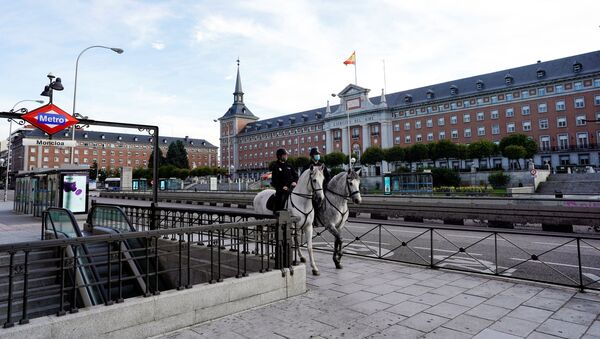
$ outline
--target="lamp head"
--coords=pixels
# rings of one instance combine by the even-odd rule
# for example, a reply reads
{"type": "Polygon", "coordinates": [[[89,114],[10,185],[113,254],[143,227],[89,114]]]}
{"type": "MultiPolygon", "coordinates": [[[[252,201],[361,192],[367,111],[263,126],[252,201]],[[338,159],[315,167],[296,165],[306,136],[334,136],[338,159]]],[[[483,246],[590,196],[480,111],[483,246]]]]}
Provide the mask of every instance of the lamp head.
{"type": "Polygon", "coordinates": [[[331,94],[332,97],[336,97],[337,95],[334,93],[331,94]]]}
{"type": "Polygon", "coordinates": [[[51,80],[55,78],[56,77],[52,74],[54,73],[49,72],[51,73],[48,73],[47,77],[51,80]]]}
{"type": "Polygon", "coordinates": [[[40,104],[43,104],[45,102],[42,100],[33,100],[36,102],[40,104]]]}
{"type": "Polygon", "coordinates": [[[43,92],[39,95],[49,97],[50,95],[50,90],[51,92],[50,86],[46,85],[44,88],[43,92]]]}
{"type": "Polygon", "coordinates": [[[56,78],[56,80],[52,82],[50,86],[53,90],[62,91],[64,88],[61,82],[61,78],[56,78]]]}
{"type": "Polygon", "coordinates": [[[119,54],[121,54],[125,51],[123,49],[119,48],[109,48],[113,51],[119,54]]]}

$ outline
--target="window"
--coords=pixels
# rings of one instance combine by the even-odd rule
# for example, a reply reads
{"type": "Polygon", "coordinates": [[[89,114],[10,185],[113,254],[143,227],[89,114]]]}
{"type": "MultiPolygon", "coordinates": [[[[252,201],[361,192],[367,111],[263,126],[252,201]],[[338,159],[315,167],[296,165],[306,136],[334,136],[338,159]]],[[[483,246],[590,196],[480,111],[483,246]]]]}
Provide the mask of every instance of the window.
{"type": "Polygon", "coordinates": [[[492,134],[494,135],[498,135],[500,133],[500,129],[499,125],[492,125],[492,134]]]}
{"type": "Polygon", "coordinates": [[[453,139],[457,139],[458,137],[458,130],[452,130],[451,133],[451,138],[453,139]]]}
{"type": "Polygon", "coordinates": [[[531,122],[529,121],[523,121],[522,123],[522,127],[523,131],[531,131],[531,122]]]}
{"type": "Polygon", "coordinates": [[[405,122],[404,125],[404,130],[406,131],[410,130],[410,124],[411,126],[410,122],[405,122]]]}
{"type": "Polygon", "coordinates": [[[394,138],[394,144],[400,144],[400,140],[401,140],[399,136],[398,136],[394,138]]]}
{"type": "Polygon", "coordinates": [[[563,93],[564,91],[564,86],[562,85],[555,85],[555,93],[563,93]]]}
{"type": "MultiPolygon", "coordinates": [[[[354,127],[353,129],[352,127],[352,138],[359,138],[360,132],[359,128],[358,127],[354,127]]],[[[310,143],[310,138],[309,141],[310,143]]],[[[315,141],[317,141],[316,139],[315,141]]]]}
{"type": "Polygon", "coordinates": [[[498,97],[496,96],[491,96],[490,99],[491,103],[493,104],[498,102],[498,97]]]}
{"type": "Polygon", "coordinates": [[[421,142],[422,140],[422,136],[421,134],[417,134],[416,137],[416,142],[421,142]]]}
{"type": "Polygon", "coordinates": [[[594,100],[594,104],[597,106],[598,105],[600,105],[600,95],[596,95],[594,100]]]}
{"type": "Polygon", "coordinates": [[[483,121],[484,119],[484,112],[478,112],[476,117],[477,121],[483,121]]]}
{"type": "Polygon", "coordinates": [[[482,90],[484,89],[484,85],[483,81],[480,80],[476,82],[476,89],[478,90],[482,90]]]}
{"type": "Polygon", "coordinates": [[[514,133],[515,131],[515,123],[508,123],[507,126],[507,133],[514,133]]]}
{"type": "Polygon", "coordinates": [[[600,79],[594,79],[594,87],[600,87],[600,79]]]}
{"type": "Polygon", "coordinates": [[[580,115],[576,117],[576,126],[585,126],[586,124],[586,120],[587,120],[585,115],[580,115]]]}
{"type": "Polygon", "coordinates": [[[522,106],[521,109],[521,114],[524,115],[529,115],[530,113],[530,106],[528,105],[524,106],[522,106]]]}
{"type": "Polygon", "coordinates": [[[527,90],[523,91],[521,93],[521,98],[524,99],[529,97],[529,91],[527,90]]]}
{"type": "Polygon", "coordinates": [[[558,135],[558,147],[560,150],[564,150],[568,149],[569,144],[568,143],[568,135],[566,134],[560,134],[562,135],[558,135]]]}
{"type": "MultiPolygon", "coordinates": [[[[30,161],[35,161],[36,159],[36,157],[34,156],[30,156],[30,161]]],[[[44,158],[46,159],[48,158],[44,158]]],[[[46,161],[48,160],[44,160],[46,161]]]]}
{"type": "Polygon", "coordinates": [[[499,114],[498,110],[495,110],[491,111],[490,115],[492,120],[498,119],[499,118],[499,114]]]}
{"type": "Polygon", "coordinates": [[[547,111],[547,104],[545,103],[539,103],[538,106],[538,113],[546,113],[547,111]]]}
{"type": "Polygon", "coordinates": [[[542,129],[548,129],[549,125],[548,124],[548,119],[540,119],[539,122],[539,128],[542,129]]]}
{"type": "Polygon", "coordinates": [[[412,136],[408,135],[406,136],[405,137],[405,144],[410,144],[411,142],[411,137],[412,136]]]}
{"type": "Polygon", "coordinates": [[[478,131],[477,132],[478,136],[484,136],[485,134],[485,127],[478,127],[478,131]]]}
{"type": "Polygon", "coordinates": [[[452,117],[451,115],[451,124],[457,124],[457,116],[453,115],[452,117]]]}
{"type": "Polygon", "coordinates": [[[463,100],[463,107],[467,108],[470,107],[470,102],[469,100],[465,100],[464,102],[463,100]]]}
{"type": "Polygon", "coordinates": [[[421,127],[421,122],[422,121],[418,120],[416,121],[415,122],[415,129],[420,129],[421,127]]]}
{"type": "Polygon", "coordinates": [[[427,127],[433,127],[433,124],[432,119],[427,119],[426,124],[427,127]]]}
{"type": "Polygon", "coordinates": [[[463,122],[466,123],[470,122],[470,114],[464,114],[463,117],[463,122]]]}
{"type": "Polygon", "coordinates": [[[558,117],[557,120],[557,127],[567,127],[567,121],[566,117],[558,117]]]}
{"type": "Polygon", "coordinates": [[[396,132],[400,131],[400,124],[394,124],[394,131],[396,132]]]}
{"type": "Polygon", "coordinates": [[[471,137],[471,128],[466,128],[464,131],[464,137],[468,138],[471,137]]]}
{"type": "Polygon", "coordinates": [[[458,88],[455,86],[451,86],[450,89],[450,94],[453,95],[457,95],[458,93],[458,88]]]}
{"type": "Polygon", "coordinates": [[[585,106],[584,98],[576,98],[575,101],[575,108],[584,108],[585,106]]]}
{"type": "Polygon", "coordinates": [[[558,100],[555,105],[556,111],[564,111],[566,109],[565,106],[565,101],[563,100],[558,100]]]}
{"type": "Polygon", "coordinates": [[[538,96],[544,96],[546,94],[546,90],[543,86],[542,88],[538,88],[537,91],[538,96]]]}
{"type": "Polygon", "coordinates": [[[445,138],[445,131],[441,131],[440,133],[439,131],[439,140],[444,140],[445,138]]]}
{"type": "Polygon", "coordinates": [[[583,83],[581,82],[575,82],[574,85],[574,90],[582,90],[583,88],[583,83]]]}
{"type": "Polygon", "coordinates": [[[443,117],[439,118],[438,119],[438,126],[444,126],[445,124],[445,118],[443,117]]]}
{"type": "Polygon", "coordinates": [[[513,94],[511,93],[507,93],[506,96],[506,101],[510,101],[513,100],[513,94]]]}
{"type": "Polygon", "coordinates": [[[585,148],[589,147],[588,138],[588,134],[587,132],[583,132],[581,133],[577,133],[577,146],[580,148],[585,148]]]}
{"type": "Polygon", "coordinates": [[[427,141],[433,141],[433,133],[428,133],[427,136],[427,141]]]}
{"type": "Polygon", "coordinates": [[[506,111],[506,117],[513,117],[514,115],[514,109],[512,108],[507,108],[506,111]]]}
{"type": "Polygon", "coordinates": [[[379,135],[379,125],[375,125],[371,126],[371,135],[375,136],[379,135]]]}
{"type": "Polygon", "coordinates": [[[551,149],[550,142],[550,137],[548,136],[541,136],[540,139],[540,149],[543,151],[548,151],[551,149]]]}

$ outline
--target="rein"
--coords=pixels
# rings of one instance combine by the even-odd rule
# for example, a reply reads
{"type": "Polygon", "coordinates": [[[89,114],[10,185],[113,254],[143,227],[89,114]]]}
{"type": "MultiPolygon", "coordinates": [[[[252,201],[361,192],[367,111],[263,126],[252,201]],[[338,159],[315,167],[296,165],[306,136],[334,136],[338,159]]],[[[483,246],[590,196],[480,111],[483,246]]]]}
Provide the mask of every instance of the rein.
{"type": "MultiPolygon", "coordinates": [[[[346,191],[349,193],[341,194],[328,188],[327,187],[326,191],[331,193],[342,198],[347,201],[355,195],[360,193],[359,190],[351,192],[351,181],[346,176],[346,191]]],[[[349,208],[346,203],[346,209],[343,213],[335,204],[333,204],[326,193],[325,197],[330,206],[332,206],[341,216],[341,220],[344,220],[345,215],[349,213],[349,208]]],[[[321,225],[325,225],[320,218],[318,212],[316,215],[317,219],[321,224],[321,225]]]]}
{"type": "MultiPolygon", "coordinates": [[[[312,180],[312,169],[309,178],[310,183],[312,191],[312,194],[302,193],[298,193],[293,191],[292,190],[291,195],[296,195],[302,198],[307,199],[313,199],[316,192],[321,191],[324,189],[320,188],[315,189],[314,184],[312,180]]],[[[304,220],[302,224],[301,225],[305,224],[307,220],[309,215],[314,212],[314,208],[312,204],[311,203],[311,208],[309,212],[305,212],[299,208],[294,204],[293,199],[292,200],[290,196],[289,202],[291,202],[292,207],[302,214],[304,216],[304,220]]]]}

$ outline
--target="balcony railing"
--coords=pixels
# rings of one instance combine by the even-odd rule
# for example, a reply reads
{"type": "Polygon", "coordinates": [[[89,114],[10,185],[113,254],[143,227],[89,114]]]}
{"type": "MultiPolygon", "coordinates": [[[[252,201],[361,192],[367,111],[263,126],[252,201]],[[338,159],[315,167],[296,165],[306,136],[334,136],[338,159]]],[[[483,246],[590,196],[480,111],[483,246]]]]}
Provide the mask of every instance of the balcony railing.
{"type": "Polygon", "coordinates": [[[564,147],[553,146],[551,147],[540,147],[539,152],[542,153],[558,152],[581,151],[596,150],[600,149],[600,145],[598,144],[586,144],[582,145],[571,145],[564,147]]]}

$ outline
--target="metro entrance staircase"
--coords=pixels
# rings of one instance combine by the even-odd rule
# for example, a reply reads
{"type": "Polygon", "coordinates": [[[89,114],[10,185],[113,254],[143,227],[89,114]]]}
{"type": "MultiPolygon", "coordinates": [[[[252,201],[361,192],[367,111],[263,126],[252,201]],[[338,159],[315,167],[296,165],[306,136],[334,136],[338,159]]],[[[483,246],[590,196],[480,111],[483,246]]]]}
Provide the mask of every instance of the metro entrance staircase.
{"type": "Polygon", "coordinates": [[[574,173],[572,174],[560,173],[558,174],[552,174],[548,177],[546,182],[541,183],[538,188],[536,193],[550,195],[559,192],[566,194],[595,194],[600,195],[600,173],[574,173]]]}

